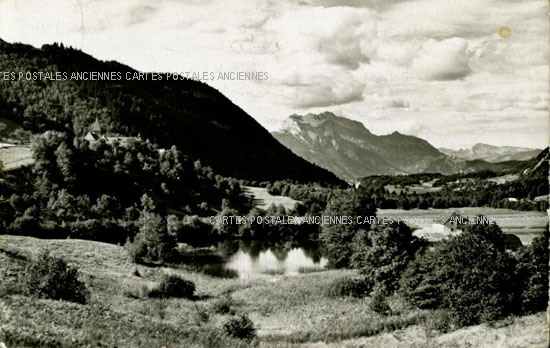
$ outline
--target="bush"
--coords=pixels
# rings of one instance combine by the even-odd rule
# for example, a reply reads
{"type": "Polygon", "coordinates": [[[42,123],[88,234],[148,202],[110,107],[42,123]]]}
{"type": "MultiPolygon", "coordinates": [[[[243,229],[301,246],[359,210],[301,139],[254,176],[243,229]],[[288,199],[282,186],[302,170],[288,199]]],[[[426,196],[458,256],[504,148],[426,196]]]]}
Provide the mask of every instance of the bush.
{"type": "Polygon", "coordinates": [[[159,285],[150,292],[149,296],[152,297],[168,298],[173,297],[192,299],[194,296],[195,288],[195,284],[190,281],[174,275],[164,275],[159,285]]]}
{"type": "Polygon", "coordinates": [[[425,318],[424,323],[424,327],[428,330],[435,330],[441,333],[449,332],[452,328],[452,319],[449,311],[445,310],[434,310],[429,312],[425,318]]]}
{"type": "MultiPolygon", "coordinates": [[[[488,237],[482,233],[465,233],[442,242],[432,250],[426,252],[411,264],[401,279],[402,291],[405,297],[420,308],[447,309],[457,325],[472,325],[501,318],[517,311],[518,307],[518,286],[514,277],[515,261],[511,255],[505,251],[503,246],[493,233],[488,237]]],[[[495,232],[493,227],[490,232],[495,232]]]]}
{"type": "Polygon", "coordinates": [[[134,284],[127,284],[123,290],[122,289],[122,294],[127,297],[137,299],[146,298],[150,296],[151,291],[147,286],[143,285],[139,286],[135,286],[134,284]]]}
{"type": "Polygon", "coordinates": [[[545,310],[548,304],[548,281],[549,267],[548,263],[549,257],[549,251],[548,247],[549,239],[549,234],[547,229],[543,235],[534,239],[531,245],[521,248],[517,255],[518,260],[517,271],[518,283],[521,289],[521,309],[523,313],[532,313],[545,310]]]}
{"type": "Polygon", "coordinates": [[[138,222],[139,228],[139,232],[136,236],[134,241],[126,246],[132,261],[137,263],[156,262],[165,262],[172,261],[175,256],[175,248],[177,245],[175,239],[168,233],[166,221],[159,215],[151,212],[146,211],[141,214],[138,222]]]}
{"type": "MultiPolygon", "coordinates": [[[[354,217],[351,224],[322,224],[320,228],[320,239],[326,250],[330,266],[337,268],[343,268],[350,267],[350,263],[353,250],[354,236],[362,229],[367,230],[370,228],[370,224],[358,224],[354,217]]],[[[331,197],[322,215],[329,216],[374,216],[376,212],[376,208],[371,200],[361,191],[345,192],[331,197]]]]}
{"type": "Polygon", "coordinates": [[[230,318],[224,325],[224,329],[230,336],[248,341],[252,341],[256,336],[256,330],[252,321],[247,315],[241,315],[239,316],[230,318]]]}
{"type": "Polygon", "coordinates": [[[370,302],[369,303],[369,308],[375,312],[384,315],[390,315],[391,313],[391,309],[387,301],[386,296],[380,291],[378,290],[374,292],[370,302]]]}
{"type": "Polygon", "coordinates": [[[202,270],[203,273],[212,277],[226,279],[231,279],[238,278],[239,276],[238,272],[232,269],[225,268],[223,265],[207,265],[209,266],[205,266],[202,270]]]}
{"type": "Polygon", "coordinates": [[[331,298],[352,297],[360,298],[364,297],[368,295],[372,288],[372,284],[365,279],[360,279],[348,277],[342,277],[344,278],[339,278],[331,282],[327,287],[325,291],[326,296],[331,298]]]}
{"type": "Polygon", "coordinates": [[[392,294],[398,287],[401,276],[407,267],[410,261],[413,260],[416,252],[425,245],[424,241],[412,235],[412,230],[404,224],[394,224],[392,225],[379,225],[368,232],[361,232],[356,236],[353,249],[352,262],[353,266],[358,268],[359,272],[373,282],[380,291],[387,295],[392,294]]]}
{"type": "Polygon", "coordinates": [[[63,259],[52,256],[47,251],[40,254],[38,258],[30,262],[27,267],[22,279],[22,291],[28,295],[57,300],[64,300],[79,303],[86,303],[89,293],[84,283],[78,280],[78,270],[68,265],[63,259]]]}
{"type": "Polygon", "coordinates": [[[234,314],[235,312],[233,308],[234,302],[232,298],[228,295],[227,295],[220,298],[213,303],[213,309],[215,313],[220,314],[234,314]]]}

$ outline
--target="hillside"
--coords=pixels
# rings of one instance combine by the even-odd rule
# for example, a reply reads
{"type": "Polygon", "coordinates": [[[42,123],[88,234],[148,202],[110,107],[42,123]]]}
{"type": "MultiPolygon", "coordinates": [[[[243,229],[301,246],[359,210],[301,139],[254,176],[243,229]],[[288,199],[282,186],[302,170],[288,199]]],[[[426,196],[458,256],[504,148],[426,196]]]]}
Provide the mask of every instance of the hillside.
{"type": "Polygon", "coordinates": [[[86,347],[99,345],[109,347],[256,347],[228,337],[223,332],[223,323],[232,316],[217,309],[226,298],[232,298],[231,309],[238,314],[247,313],[257,329],[260,347],[342,347],[385,347],[398,345],[405,347],[493,347],[496,343],[503,347],[531,347],[536,344],[542,345],[547,335],[544,313],[501,320],[492,325],[482,324],[444,333],[434,330],[436,317],[430,317],[430,312],[407,308],[398,297],[390,299],[395,312],[389,316],[382,316],[369,309],[368,300],[351,298],[341,299],[328,298],[322,294],[332,281],[346,275],[353,275],[354,271],[326,271],[304,274],[295,277],[275,276],[246,279],[221,279],[183,268],[152,267],[132,264],[122,247],[98,242],[78,240],[45,240],[28,237],[0,236],[1,284],[0,306],[3,310],[2,339],[8,346],[43,347],[86,347]],[[16,293],[13,283],[28,262],[41,251],[48,249],[52,255],[61,256],[71,265],[78,267],[80,278],[91,292],[90,300],[86,305],[47,299],[37,299],[16,293]],[[142,294],[155,286],[165,273],[179,275],[196,283],[196,298],[191,300],[176,298],[164,299],[148,298],[142,294]]]}
{"type": "MultiPolygon", "coordinates": [[[[203,83],[187,79],[175,81],[166,74],[162,74],[162,81],[152,81],[152,74],[146,74],[146,81],[121,79],[108,81],[44,80],[0,80],[0,116],[36,133],[52,130],[59,130],[83,136],[96,117],[108,133],[134,136],[139,134],[163,147],[176,146],[193,159],[199,159],[220,175],[253,180],[293,179],[300,181],[321,181],[335,183],[340,182],[333,174],[302,159],[283,146],[249,115],[218,91],[203,83]]],[[[64,72],[114,72],[126,76],[127,72],[132,76],[137,72],[131,68],[116,62],[102,62],[80,51],[56,45],[45,45],[40,49],[21,44],[11,44],[0,40],[0,70],[7,72],[64,72]]]]}
{"type": "Polygon", "coordinates": [[[438,150],[447,155],[456,157],[461,159],[473,161],[474,160],[482,160],[493,163],[511,161],[525,161],[537,156],[542,151],[539,149],[533,149],[521,147],[505,146],[496,146],[478,143],[470,148],[466,148],[455,150],[443,148],[439,148],[438,150]]]}
{"type": "Polygon", "coordinates": [[[420,138],[395,132],[387,135],[376,135],[370,132],[362,123],[345,118],[337,116],[329,112],[319,114],[293,115],[287,118],[279,131],[272,133],[274,137],[297,154],[309,161],[329,170],[348,180],[354,180],[361,177],[372,175],[387,175],[425,173],[432,173],[451,174],[461,172],[471,172],[483,170],[492,170],[497,171],[510,169],[516,167],[519,161],[511,161],[492,163],[480,159],[470,160],[447,155],[441,152],[426,141],[420,138]]]}

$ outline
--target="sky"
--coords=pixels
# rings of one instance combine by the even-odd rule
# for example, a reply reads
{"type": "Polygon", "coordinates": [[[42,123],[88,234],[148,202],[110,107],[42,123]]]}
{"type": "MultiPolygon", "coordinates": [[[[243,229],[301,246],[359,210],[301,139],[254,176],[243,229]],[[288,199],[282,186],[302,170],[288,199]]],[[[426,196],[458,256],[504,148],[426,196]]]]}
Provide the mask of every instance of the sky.
{"type": "Polygon", "coordinates": [[[116,60],[143,71],[213,73],[247,71],[266,72],[269,79],[258,81],[207,80],[270,131],[277,130],[288,115],[329,111],[361,122],[374,134],[387,134],[395,131],[424,138],[436,147],[459,148],[479,143],[542,148],[549,144],[549,21],[547,3],[543,0],[276,0],[50,0],[0,0],[0,38],[9,42],[22,42],[38,47],[46,43],[60,42],[80,49],[102,60],[116,60]]]}

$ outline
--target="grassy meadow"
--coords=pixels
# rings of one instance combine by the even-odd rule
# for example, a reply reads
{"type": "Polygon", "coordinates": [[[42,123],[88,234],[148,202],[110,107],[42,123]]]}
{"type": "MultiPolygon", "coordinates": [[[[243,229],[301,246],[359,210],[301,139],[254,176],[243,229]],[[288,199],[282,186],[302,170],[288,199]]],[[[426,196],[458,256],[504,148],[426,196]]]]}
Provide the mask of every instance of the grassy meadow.
{"type": "Polygon", "coordinates": [[[4,168],[4,170],[10,170],[18,168],[22,166],[27,165],[34,163],[32,156],[31,151],[29,146],[22,145],[8,146],[3,146],[0,143],[0,156],[1,166],[0,168],[4,168]]]}
{"type": "Polygon", "coordinates": [[[385,347],[389,346],[414,347],[492,347],[497,344],[501,347],[541,347],[546,338],[545,313],[523,317],[509,318],[489,325],[485,324],[442,333],[437,330],[437,317],[431,312],[410,308],[398,295],[388,299],[393,313],[385,316],[374,312],[369,307],[370,298],[330,298],[325,295],[325,288],[336,278],[353,275],[355,271],[330,271],[308,272],[292,277],[277,275],[255,279],[224,279],[176,268],[137,266],[129,261],[125,250],[119,246],[97,242],[78,240],[43,240],[30,237],[0,236],[0,303],[2,310],[2,324],[1,339],[10,347],[236,347],[240,346],[281,347],[385,347]],[[60,301],[30,298],[18,293],[14,285],[29,259],[46,248],[53,255],[63,257],[69,264],[78,267],[81,278],[91,292],[91,297],[86,305],[60,301]],[[196,283],[195,299],[189,300],[176,298],[160,299],[146,297],[147,289],[153,288],[165,273],[179,275],[196,283]],[[258,339],[249,343],[226,336],[222,327],[232,314],[248,314],[257,330],[258,339]]]}
{"type": "Polygon", "coordinates": [[[286,209],[293,209],[295,205],[298,201],[286,196],[278,195],[272,195],[268,192],[266,188],[260,187],[244,186],[245,192],[250,195],[254,198],[254,205],[261,209],[267,209],[273,205],[277,206],[282,205],[286,209]]]}
{"type": "Polygon", "coordinates": [[[396,220],[399,217],[413,221],[412,226],[420,229],[424,229],[429,233],[436,218],[441,219],[451,213],[456,212],[465,217],[474,217],[477,215],[484,215],[491,221],[496,222],[505,234],[516,234],[524,245],[531,243],[534,238],[543,233],[548,217],[547,212],[533,211],[521,211],[501,208],[481,207],[457,207],[459,208],[436,209],[432,208],[428,209],[411,209],[407,210],[399,209],[377,209],[378,216],[396,220]]]}

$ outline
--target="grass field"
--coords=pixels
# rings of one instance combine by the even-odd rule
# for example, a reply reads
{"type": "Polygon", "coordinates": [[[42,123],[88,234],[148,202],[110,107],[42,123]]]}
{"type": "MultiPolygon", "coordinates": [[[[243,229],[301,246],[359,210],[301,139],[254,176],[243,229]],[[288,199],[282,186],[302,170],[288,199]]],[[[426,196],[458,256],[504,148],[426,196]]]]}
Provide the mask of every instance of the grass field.
{"type": "Polygon", "coordinates": [[[32,158],[31,150],[29,146],[23,145],[14,145],[0,144],[0,156],[1,168],[5,170],[10,170],[18,168],[22,166],[31,164],[35,161],[32,158]]]}
{"type": "Polygon", "coordinates": [[[431,313],[411,308],[396,296],[389,299],[393,313],[387,317],[373,312],[368,305],[370,299],[327,298],[323,291],[331,281],[342,276],[355,275],[354,271],[321,271],[290,277],[275,275],[268,277],[245,279],[222,279],[174,268],[137,266],[129,262],[123,247],[103,243],[78,240],[42,240],[30,237],[0,236],[2,336],[9,346],[60,347],[224,347],[247,346],[244,342],[226,337],[222,332],[222,325],[230,316],[216,311],[216,304],[228,296],[232,297],[232,308],[237,314],[246,313],[253,321],[259,337],[255,343],[261,347],[453,347],[530,347],[545,342],[545,314],[503,320],[494,327],[483,325],[467,328],[444,334],[433,331],[427,323],[431,313]],[[28,259],[43,249],[63,258],[80,269],[81,277],[91,292],[91,298],[86,305],[50,300],[37,300],[7,290],[24,267],[28,259]],[[152,288],[165,273],[177,274],[194,282],[197,287],[196,300],[174,299],[152,299],[140,295],[144,288],[152,288]]]}
{"type": "Polygon", "coordinates": [[[499,225],[504,233],[513,234],[517,235],[524,244],[530,244],[532,240],[543,232],[548,220],[548,213],[537,211],[521,211],[501,208],[479,207],[463,207],[461,208],[435,209],[431,208],[426,210],[418,209],[403,210],[401,209],[377,209],[377,216],[397,219],[398,217],[411,219],[413,227],[425,230],[427,234],[431,230],[432,224],[437,217],[440,221],[442,217],[454,212],[466,217],[474,217],[482,214],[499,225]]]}
{"type": "Polygon", "coordinates": [[[289,197],[283,196],[275,196],[268,193],[266,188],[260,187],[244,186],[245,192],[250,195],[254,198],[254,202],[257,207],[261,209],[267,209],[273,204],[277,206],[281,205],[287,209],[293,209],[297,201],[289,197]]]}

